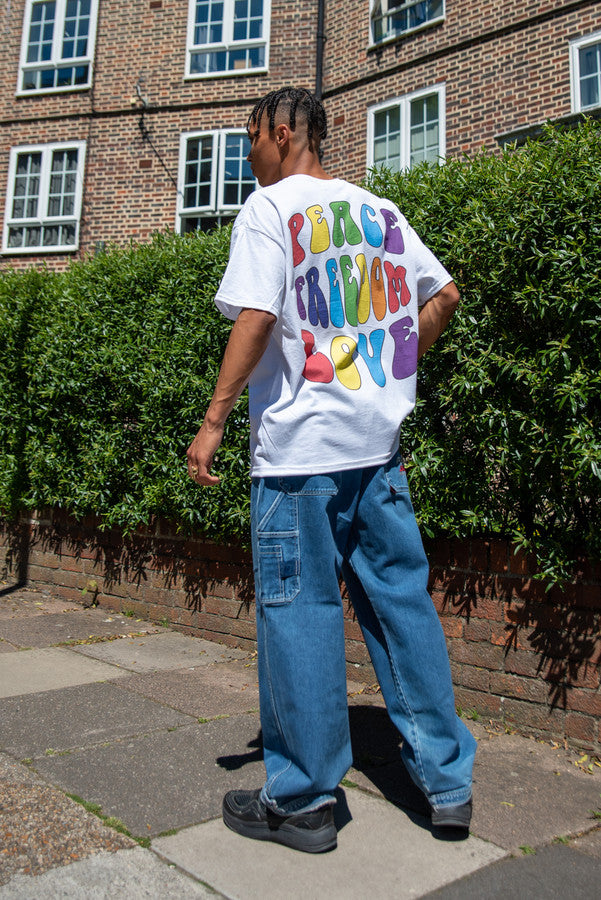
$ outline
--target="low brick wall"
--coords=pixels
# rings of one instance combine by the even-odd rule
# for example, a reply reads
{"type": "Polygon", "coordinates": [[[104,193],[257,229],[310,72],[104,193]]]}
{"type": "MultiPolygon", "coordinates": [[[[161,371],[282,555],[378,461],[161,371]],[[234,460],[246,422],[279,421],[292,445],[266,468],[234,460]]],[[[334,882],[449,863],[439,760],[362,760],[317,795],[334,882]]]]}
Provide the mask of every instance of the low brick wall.
{"type": "MultiPolygon", "coordinates": [[[[458,705],[466,715],[502,721],[517,730],[571,743],[601,754],[601,566],[582,565],[578,578],[567,590],[546,592],[533,576],[532,563],[503,540],[435,541],[426,546],[431,565],[431,593],[446,633],[458,705]]],[[[13,525],[0,522],[0,595],[15,584],[26,584],[70,600],[100,606],[158,622],[165,621],[184,632],[234,646],[254,648],[255,638],[252,568],[249,554],[239,547],[219,545],[200,537],[181,536],[172,524],[160,521],[152,531],[142,529],[127,538],[117,529],[100,530],[94,517],[78,522],[59,511],[47,511],[13,525]]],[[[345,626],[348,669],[353,679],[373,683],[375,679],[361,632],[345,600],[345,626]]]]}

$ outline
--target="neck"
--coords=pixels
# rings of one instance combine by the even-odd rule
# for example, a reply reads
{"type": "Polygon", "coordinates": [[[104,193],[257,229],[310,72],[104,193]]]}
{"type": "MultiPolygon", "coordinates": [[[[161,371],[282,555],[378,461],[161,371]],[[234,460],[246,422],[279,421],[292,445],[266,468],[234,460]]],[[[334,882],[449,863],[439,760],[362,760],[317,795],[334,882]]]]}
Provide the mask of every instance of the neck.
{"type": "Polygon", "coordinates": [[[281,166],[281,177],[283,178],[297,174],[304,174],[315,178],[327,180],[334,178],[324,170],[316,153],[306,148],[299,154],[288,153],[282,161],[281,166]]]}

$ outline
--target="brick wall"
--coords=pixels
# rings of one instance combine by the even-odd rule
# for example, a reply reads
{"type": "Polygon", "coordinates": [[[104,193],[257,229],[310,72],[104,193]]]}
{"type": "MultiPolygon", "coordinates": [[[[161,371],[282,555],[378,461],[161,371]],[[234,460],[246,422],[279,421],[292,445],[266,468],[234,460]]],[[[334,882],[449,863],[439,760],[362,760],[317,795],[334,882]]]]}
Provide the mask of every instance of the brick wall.
{"type": "MultiPolygon", "coordinates": [[[[601,564],[593,567],[584,562],[574,585],[546,593],[534,575],[533,563],[502,540],[474,541],[440,541],[426,545],[431,565],[431,592],[447,638],[457,702],[465,714],[499,720],[520,731],[569,742],[601,754],[601,564]]],[[[217,545],[203,538],[179,536],[169,523],[159,522],[152,532],[143,529],[126,538],[117,529],[99,530],[93,517],[77,523],[62,512],[47,512],[13,527],[0,521],[0,592],[21,581],[69,600],[91,603],[158,622],[166,620],[181,631],[235,646],[254,648],[255,637],[252,568],[248,554],[238,547],[217,545]]],[[[348,670],[354,680],[375,681],[360,629],[345,599],[345,627],[348,670]]]]}
{"type": "MultiPolygon", "coordinates": [[[[7,75],[0,86],[0,196],[5,196],[9,148],[23,143],[85,138],[87,150],[80,249],[76,254],[4,255],[1,265],[22,268],[45,261],[50,268],[63,269],[71,259],[93,251],[98,241],[146,241],[154,231],[175,227],[176,195],[172,182],[138,128],[140,107],[136,92],[137,82],[149,103],[146,124],[169,172],[176,178],[180,133],[187,130],[243,126],[256,98],[285,83],[314,87],[317,16],[317,0],[272,0],[269,72],[190,80],[184,77],[188,3],[183,0],[130,0],[125,21],[119,0],[101,0],[91,90],[16,98],[24,0],[4,4],[0,68],[7,75]]],[[[324,100],[331,123],[326,149],[326,164],[335,175],[359,181],[366,172],[367,107],[443,81],[446,86],[447,154],[474,153],[482,146],[496,148],[495,135],[570,114],[569,39],[601,30],[601,1],[593,0],[448,0],[444,22],[375,47],[369,46],[369,0],[327,0],[325,25],[324,100]]]]}

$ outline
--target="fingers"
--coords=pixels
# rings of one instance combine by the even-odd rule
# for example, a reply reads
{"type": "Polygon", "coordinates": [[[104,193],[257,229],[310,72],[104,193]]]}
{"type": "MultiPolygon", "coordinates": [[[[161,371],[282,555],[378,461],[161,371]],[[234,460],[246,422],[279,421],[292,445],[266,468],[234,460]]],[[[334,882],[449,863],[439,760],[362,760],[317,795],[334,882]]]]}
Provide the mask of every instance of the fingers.
{"type": "Polygon", "coordinates": [[[220,483],[220,478],[211,474],[206,467],[200,467],[189,462],[188,465],[188,474],[191,479],[200,485],[209,486],[214,486],[220,483]]]}

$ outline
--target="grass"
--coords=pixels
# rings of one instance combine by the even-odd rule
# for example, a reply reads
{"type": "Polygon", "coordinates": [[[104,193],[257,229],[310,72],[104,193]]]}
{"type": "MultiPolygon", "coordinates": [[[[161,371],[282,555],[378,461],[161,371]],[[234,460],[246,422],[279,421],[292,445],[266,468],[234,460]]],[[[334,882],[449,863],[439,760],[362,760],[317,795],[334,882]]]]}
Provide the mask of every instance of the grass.
{"type": "Polygon", "coordinates": [[[142,837],[133,835],[121,820],[116,817],[103,814],[101,805],[96,803],[85,800],[78,795],[67,793],[69,798],[83,807],[88,812],[94,815],[101,820],[103,824],[128,837],[144,848],[149,848],[152,840],[148,837],[142,837]]]}

